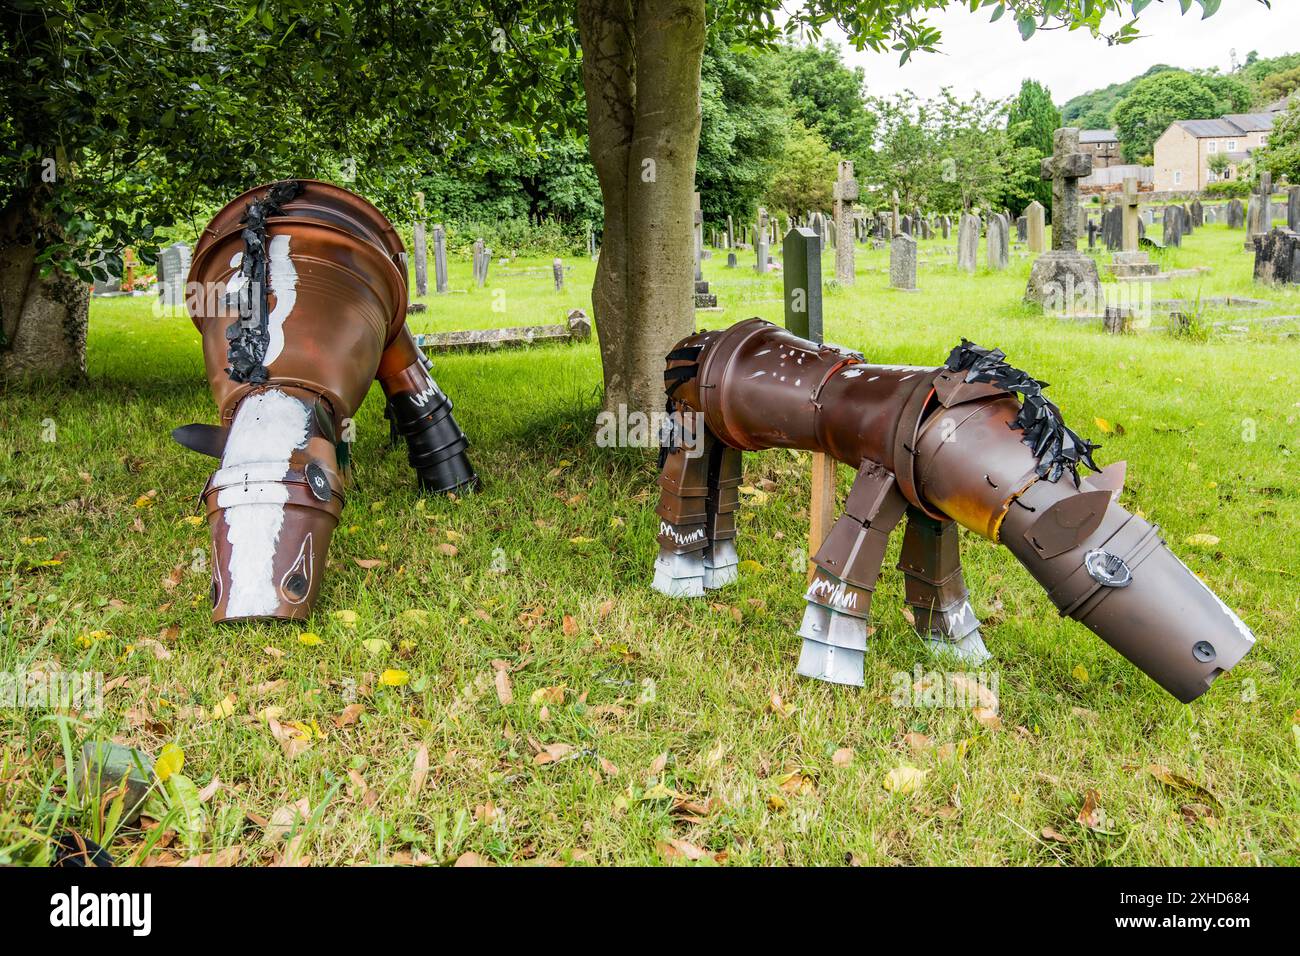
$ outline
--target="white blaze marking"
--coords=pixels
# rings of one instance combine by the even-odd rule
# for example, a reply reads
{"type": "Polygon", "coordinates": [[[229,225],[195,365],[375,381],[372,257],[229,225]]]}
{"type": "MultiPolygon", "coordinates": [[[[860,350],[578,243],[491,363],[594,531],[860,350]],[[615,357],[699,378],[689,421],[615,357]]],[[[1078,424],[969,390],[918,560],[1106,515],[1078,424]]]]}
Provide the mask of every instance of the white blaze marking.
{"type": "Polygon", "coordinates": [[[298,276],[290,255],[290,235],[282,234],[271,238],[269,248],[269,267],[268,274],[270,290],[275,295],[276,303],[268,318],[269,341],[266,354],[262,361],[262,365],[269,368],[282,352],[285,343],[283,325],[296,304],[296,285],[298,276]]]}
{"type": "Polygon", "coordinates": [[[261,481],[257,484],[233,484],[218,491],[218,506],[223,509],[231,552],[229,563],[227,616],[234,617],[273,614],[280,602],[273,571],[277,547],[284,520],[284,504],[288,499],[288,486],[279,481],[287,475],[293,450],[306,447],[309,435],[310,408],[302,402],[275,389],[252,394],[240,404],[231,427],[220,470],[223,483],[245,480],[261,481]]]}

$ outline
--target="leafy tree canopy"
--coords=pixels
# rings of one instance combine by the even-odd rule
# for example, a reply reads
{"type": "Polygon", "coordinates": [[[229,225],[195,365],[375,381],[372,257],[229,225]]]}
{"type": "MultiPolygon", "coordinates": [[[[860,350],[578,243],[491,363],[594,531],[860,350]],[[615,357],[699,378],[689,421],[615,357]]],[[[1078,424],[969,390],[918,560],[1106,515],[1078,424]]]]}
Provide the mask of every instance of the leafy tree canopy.
{"type": "Polygon", "coordinates": [[[1213,85],[1204,78],[1182,71],[1167,71],[1141,81],[1115,108],[1113,118],[1126,160],[1136,162],[1152,154],[1155,142],[1175,120],[1214,118],[1224,114],[1223,102],[1213,85]]]}
{"type": "Polygon", "coordinates": [[[1051,207],[1051,184],[1039,176],[1041,159],[1052,153],[1054,132],[1062,123],[1061,114],[1054,105],[1049,90],[1036,80],[1028,79],[1023,82],[1018,96],[1009,104],[1007,116],[1007,130],[1011,143],[1024,149],[1024,167],[1018,171],[1027,187],[1022,190],[1008,189],[1006,199],[1017,211],[1036,199],[1049,211],[1051,207]]]}

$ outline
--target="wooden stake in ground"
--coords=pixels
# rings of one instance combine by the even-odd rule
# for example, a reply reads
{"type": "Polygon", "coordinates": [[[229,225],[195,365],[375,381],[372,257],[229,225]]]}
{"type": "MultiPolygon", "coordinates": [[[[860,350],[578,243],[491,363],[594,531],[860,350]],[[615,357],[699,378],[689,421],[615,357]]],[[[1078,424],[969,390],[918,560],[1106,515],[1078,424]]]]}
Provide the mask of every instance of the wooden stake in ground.
{"type": "MultiPolygon", "coordinates": [[[[819,343],[823,342],[823,319],[821,273],[822,244],[820,234],[814,229],[795,227],[782,239],[785,327],[796,335],[819,343]]],[[[812,456],[812,489],[809,509],[810,521],[808,545],[808,577],[811,581],[815,567],[810,560],[820,547],[836,517],[836,460],[823,453],[815,452],[812,456]]]]}

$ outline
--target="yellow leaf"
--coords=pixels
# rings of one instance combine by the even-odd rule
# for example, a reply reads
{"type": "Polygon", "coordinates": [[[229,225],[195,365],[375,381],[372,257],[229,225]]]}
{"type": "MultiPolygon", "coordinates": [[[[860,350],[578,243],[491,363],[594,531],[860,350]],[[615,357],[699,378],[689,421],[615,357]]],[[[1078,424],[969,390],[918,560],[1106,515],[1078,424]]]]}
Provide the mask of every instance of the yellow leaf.
{"type": "Polygon", "coordinates": [[[1185,539],[1185,543],[1191,546],[1200,547],[1212,547],[1217,546],[1220,542],[1220,538],[1212,534],[1206,533],[1199,533],[1190,536],[1185,539]]]}
{"type": "Polygon", "coordinates": [[[386,669],[380,676],[379,680],[382,685],[392,687],[402,686],[409,682],[410,676],[408,672],[402,670],[392,669],[386,669]]]}
{"type": "Polygon", "coordinates": [[[1076,664],[1071,672],[1073,677],[1082,683],[1089,683],[1089,673],[1086,667],[1081,664],[1076,664]]]}
{"type": "Polygon", "coordinates": [[[149,507],[153,504],[153,499],[147,495],[141,495],[136,500],[134,504],[137,509],[143,509],[149,507]]]}
{"type": "Polygon", "coordinates": [[[160,781],[165,781],[174,774],[179,773],[184,765],[184,751],[174,743],[167,743],[162,749],[154,765],[154,771],[160,781]]]}
{"type": "Polygon", "coordinates": [[[1112,427],[1108,421],[1100,417],[1096,417],[1093,422],[1099,430],[1104,433],[1110,433],[1113,431],[1112,427]]]}
{"type": "Polygon", "coordinates": [[[206,522],[205,516],[195,515],[191,515],[182,519],[183,523],[192,526],[198,526],[206,522]]]}
{"type": "Polygon", "coordinates": [[[915,792],[925,781],[928,771],[904,765],[893,769],[887,774],[884,780],[884,788],[894,793],[905,794],[915,792]]]}
{"type": "Polygon", "coordinates": [[[378,638],[363,640],[362,644],[368,653],[378,656],[391,650],[391,645],[389,641],[378,638]]]}
{"type": "Polygon", "coordinates": [[[574,536],[569,539],[569,543],[578,546],[584,546],[594,543],[596,539],[583,536],[574,536]]]}
{"type": "Polygon", "coordinates": [[[300,643],[310,646],[316,646],[322,644],[322,638],[317,634],[313,632],[301,632],[298,639],[300,643]]]}
{"type": "Polygon", "coordinates": [[[332,617],[336,620],[345,625],[356,625],[358,618],[357,611],[350,609],[342,609],[332,612],[332,617]]]}
{"type": "Polygon", "coordinates": [[[38,536],[32,537],[24,536],[19,539],[21,544],[29,546],[40,543],[45,542],[49,539],[44,536],[38,536]]]}
{"type": "Polygon", "coordinates": [[[751,559],[739,562],[739,568],[742,572],[758,574],[764,571],[763,564],[751,559]]]}
{"type": "Polygon", "coordinates": [[[218,720],[226,718],[232,715],[235,711],[237,701],[237,697],[235,693],[231,693],[219,703],[215,705],[209,715],[210,719],[214,720],[218,720]]]}

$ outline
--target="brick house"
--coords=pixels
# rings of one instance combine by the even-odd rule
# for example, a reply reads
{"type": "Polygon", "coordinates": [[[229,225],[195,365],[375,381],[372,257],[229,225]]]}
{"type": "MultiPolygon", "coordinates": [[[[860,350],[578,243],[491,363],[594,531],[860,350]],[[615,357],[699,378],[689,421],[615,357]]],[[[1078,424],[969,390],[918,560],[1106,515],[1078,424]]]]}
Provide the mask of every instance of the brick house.
{"type": "Polygon", "coordinates": [[[1154,149],[1154,167],[1155,187],[1156,191],[1201,191],[1218,177],[1209,167],[1210,157],[1220,154],[1228,155],[1230,164],[1222,175],[1226,179],[1236,179],[1239,174],[1239,168],[1255,150],[1266,144],[1276,115],[1273,111],[1247,114],[1229,114],[1217,119],[1182,120],[1174,122],[1156,142],[1154,149]]]}
{"type": "Polygon", "coordinates": [[[1106,129],[1095,129],[1080,131],[1080,147],[1082,151],[1093,154],[1093,169],[1100,169],[1123,163],[1118,136],[1114,130],[1106,129]]]}

